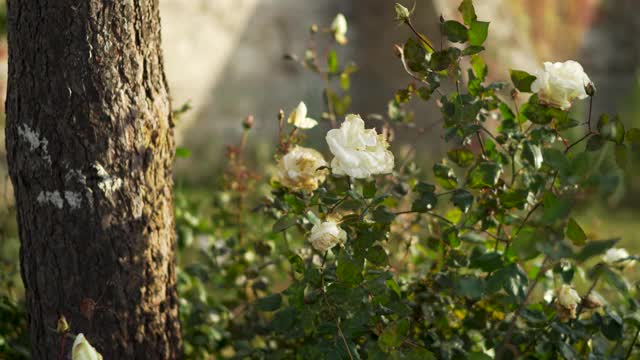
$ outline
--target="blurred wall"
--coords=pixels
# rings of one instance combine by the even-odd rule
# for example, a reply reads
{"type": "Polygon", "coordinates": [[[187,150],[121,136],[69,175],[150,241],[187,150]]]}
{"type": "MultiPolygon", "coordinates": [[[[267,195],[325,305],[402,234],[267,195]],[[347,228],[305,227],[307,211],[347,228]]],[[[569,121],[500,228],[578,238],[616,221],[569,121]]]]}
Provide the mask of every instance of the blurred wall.
{"type": "MultiPolygon", "coordinates": [[[[352,79],[353,112],[364,114],[385,112],[387,102],[395,90],[409,82],[392,51],[392,44],[402,42],[410,35],[407,29],[392,22],[394,0],[161,0],[165,63],[175,109],[190,99],[193,108],[180,123],[177,133],[180,143],[193,150],[192,160],[178,160],[178,174],[208,180],[223,154],[225,144],[234,142],[239,134],[241,121],[247,114],[255,114],[257,123],[251,144],[269,142],[276,138],[276,114],[281,107],[288,111],[302,99],[309,105],[310,115],[318,117],[323,110],[319,79],[281,58],[284,53],[302,54],[306,45],[309,27],[313,22],[326,27],[337,12],[343,12],[348,18],[350,43],[339,50],[340,60],[354,60],[361,69],[352,79]]],[[[637,0],[476,0],[476,7],[480,18],[491,21],[488,49],[490,73],[495,79],[507,79],[509,67],[534,71],[543,61],[575,58],[581,61],[597,85],[596,110],[615,111],[637,83],[634,74],[639,63],[640,43],[634,39],[640,28],[640,18],[636,17],[637,0]]],[[[438,15],[456,19],[459,0],[418,0],[416,10],[416,25],[431,38],[438,39],[438,15]]],[[[439,115],[432,105],[419,105],[417,123],[425,125],[438,120],[439,115]]],[[[440,133],[435,130],[420,138],[400,135],[400,140],[438,147],[440,133]]],[[[6,45],[0,40],[0,97],[4,88],[3,77],[6,73],[6,45]]],[[[311,130],[309,142],[322,147],[325,127],[311,130]]],[[[7,177],[3,159],[0,163],[0,182],[7,177]]],[[[4,146],[0,147],[0,159],[4,158],[4,146]]],[[[270,155],[266,151],[260,150],[266,158],[270,155]]]]}

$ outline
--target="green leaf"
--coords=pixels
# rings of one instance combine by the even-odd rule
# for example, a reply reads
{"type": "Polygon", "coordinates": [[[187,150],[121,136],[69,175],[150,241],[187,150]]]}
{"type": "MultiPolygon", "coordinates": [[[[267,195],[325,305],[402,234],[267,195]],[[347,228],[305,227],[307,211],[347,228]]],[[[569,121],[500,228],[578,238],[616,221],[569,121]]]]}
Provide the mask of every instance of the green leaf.
{"type": "Polygon", "coordinates": [[[379,246],[380,245],[375,245],[368,250],[366,254],[366,259],[375,265],[380,266],[387,265],[388,261],[388,257],[386,252],[383,247],[379,246]]]}
{"type": "Polygon", "coordinates": [[[437,196],[432,192],[424,192],[420,193],[419,197],[413,202],[412,207],[412,211],[421,212],[427,212],[433,210],[437,203],[437,196]]]}
{"type": "Polygon", "coordinates": [[[473,0],[463,0],[459,7],[458,8],[459,12],[462,14],[463,20],[466,25],[471,25],[475,20],[476,22],[477,17],[473,4],[473,0]]]}
{"type": "Polygon", "coordinates": [[[456,21],[452,20],[448,20],[443,23],[442,27],[444,35],[452,42],[457,42],[462,43],[467,41],[469,37],[468,30],[464,25],[456,21]]]}
{"type": "Polygon", "coordinates": [[[569,171],[570,167],[570,163],[563,151],[553,148],[546,148],[543,150],[544,158],[544,162],[549,165],[552,169],[556,170],[563,174],[569,171]]]}
{"type": "Polygon", "coordinates": [[[192,153],[189,149],[182,147],[177,147],[176,150],[176,154],[175,152],[176,157],[181,158],[189,158],[192,154],[192,153]]]}
{"type": "Polygon", "coordinates": [[[350,88],[350,76],[347,72],[343,72],[340,76],[340,85],[343,90],[348,91],[350,88]]]}
{"type": "Polygon", "coordinates": [[[442,187],[446,189],[455,189],[457,186],[457,178],[455,174],[451,168],[441,163],[436,163],[433,167],[433,171],[436,178],[436,182],[442,187]]]}
{"type": "Polygon", "coordinates": [[[363,266],[363,261],[351,257],[343,252],[340,256],[338,260],[338,265],[336,271],[336,275],[339,281],[352,286],[356,285],[362,282],[363,278],[362,274],[363,266]]]}
{"type": "Polygon", "coordinates": [[[487,65],[484,61],[481,56],[475,55],[471,57],[471,66],[474,74],[480,81],[484,81],[486,78],[488,71],[487,65]]]}
{"type": "Polygon", "coordinates": [[[624,333],[624,329],[623,322],[620,317],[611,312],[607,312],[607,316],[604,316],[601,325],[601,330],[604,336],[608,339],[612,341],[620,341],[623,337],[624,333]]]}
{"type": "Polygon", "coordinates": [[[377,190],[376,182],[377,181],[373,180],[372,181],[368,181],[364,183],[363,190],[363,194],[364,198],[369,199],[375,197],[377,190]]]}
{"type": "Polygon", "coordinates": [[[429,87],[424,87],[424,86],[417,89],[417,93],[420,98],[425,101],[428,101],[430,98],[433,92],[429,87]]]}
{"type": "Polygon", "coordinates": [[[469,150],[465,148],[456,148],[458,149],[453,149],[448,152],[447,153],[448,158],[459,166],[462,167],[467,167],[474,163],[475,158],[474,154],[469,150]]]}
{"type": "Polygon", "coordinates": [[[256,305],[257,309],[261,311],[270,312],[274,311],[280,308],[282,301],[282,296],[278,293],[258,299],[256,305]]]}
{"type": "Polygon", "coordinates": [[[383,350],[383,351],[387,352],[394,348],[398,347],[403,344],[404,339],[407,334],[409,330],[409,320],[405,318],[391,324],[385,328],[378,339],[378,343],[383,350]]]}
{"type": "Polygon", "coordinates": [[[528,278],[524,272],[515,263],[498,270],[488,277],[487,284],[487,290],[493,294],[501,289],[503,289],[510,295],[520,299],[524,299],[527,290],[528,278]]]}
{"type": "Polygon", "coordinates": [[[298,255],[292,252],[291,252],[288,257],[289,262],[291,265],[294,271],[298,273],[303,273],[304,271],[304,260],[298,255]]]}
{"type": "Polygon", "coordinates": [[[496,185],[499,179],[502,172],[502,167],[498,163],[492,162],[484,162],[479,164],[472,168],[468,176],[468,186],[472,189],[480,189],[488,187],[492,187],[496,185]]]}
{"type": "Polygon", "coordinates": [[[454,286],[455,291],[459,296],[463,296],[472,299],[478,299],[482,296],[484,289],[484,283],[482,280],[472,276],[463,276],[456,279],[454,286]]]}
{"type": "Polygon", "coordinates": [[[462,55],[467,56],[474,55],[479,53],[485,50],[486,49],[482,46],[469,46],[463,50],[462,55]]]}
{"type": "Polygon", "coordinates": [[[492,272],[504,266],[503,265],[502,254],[495,252],[488,252],[476,257],[472,258],[470,264],[470,268],[479,268],[485,272],[492,272]]]}
{"type": "Polygon", "coordinates": [[[546,192],[543,198],[543,202],[544,210],[541,220],[544,224],[551,225],[558,221],[566,218],[569,214],[572,207],[573,201],[572,201],[566,197],[557,198],[552,192],[546,192]]]}
{"type": "Polygon", "coordinates": [[[463,212],[465,213],[469,210],[473,203],[474,199],[473,195],[469,192],[463,189],[459,189],[454,192],[451,198],[452,203],[463,212]]]}
{"type": "Polygon", "coordinates": [[[576,222],[574,218],[569,218],[566,233],[567,237],[572,241],[574,245],[581,246],[585,244],[587,238],[585,233],[578,223],[576,222]]]}
{"type": "Polygon", "coordinates": [[[602,148],[606,142],[606,140],[603,136],[599,135],[594,135],[589,138],[589,139],[586,146],[586,150],[589,151],[596,151],[602,148]]]}
{"type": "Polygon", "coordinates": [[[444,50],[433,52],[430,61],[430,65],[433,70],[438,71],[446,70],[453,65],[455,65],[462,53],[460,49],[453,47],[444,50]]]}
{"type": "Polygon", "coordinates": [[[531,91],[531,85],[536,79],[536,77],[524,71],[518,70],[511,70],[510,73],[511,79],[515,87],[521,92],[530,93],[531,91]]]}
{"type": "Polygon", "coordinates": [[[337,54],[335,50],[331,50],[327,56],[327,60],[328,72],[332,74],[336,74],[339,70],[339,66],[337,54]]]}
{"type": "Polygon", "coordinates": [[[416,72],[420,72],[425,70],[425,67],[427,51],[418,41],[413,38],[409,38],[405,44],[403,48],[403,52],[407,65],[409,69],[416,72]]]}
{"type": "Polygon", "coordinates": [[[475,21],[471,24],[468,34],[469,38],[469,43],[473,46],[479,46],[483,44],[487,38],[488,34],[489,22],[475,21]]]}
{"type": "Polygon", "coordinates": [[[585,261],[594,256],[603,254],[617,243],[620,239],[608,239],[610,240],[592,241],[588,242],[575,256],[575,259],[580,262],[585,261]]]}
{"type": "Polygon", "coordinates": [[[627,131],[625,137],[626,141],[631,145],[634,145],[640,147],[640,129],[638,128],[632,128],[628,130],[627,131]]]}
{"type": "Polygon", "coordinates": [[[528,191],[520,189],[515,189],[500,193],[499,197],[501,206],[502,204],[506,209],[510,209],[515,208],[522,209],[527,202],[527,197],[529,193],[528,191]]]}
{"type": "Polygon", "coordinates": [[[625,144],[616,144],[615,149],[614,151],[616,164],[622,169],[625,169],[628,161],[628,150],[625,144]]]}
{"type": "Polygon", "coordinates": [[[538,249],[536,245],[541,238],[541,234],[537,233],[538,229],[531,227],[524,227],[521,231],[516,234],[512,242],[512,248],[514,252],[520,259],[525,260],[529,260],[539,255],[540,251],[538,249]]]}
{"type": "Polygon", "coordinates": [[[373,220],[378,223],[381,224],[388,224],[392,223],[396,216],[395,214],[391,212],[384,206],[380,206],[375,209],[372,214],[373,216],[373,220]]]}

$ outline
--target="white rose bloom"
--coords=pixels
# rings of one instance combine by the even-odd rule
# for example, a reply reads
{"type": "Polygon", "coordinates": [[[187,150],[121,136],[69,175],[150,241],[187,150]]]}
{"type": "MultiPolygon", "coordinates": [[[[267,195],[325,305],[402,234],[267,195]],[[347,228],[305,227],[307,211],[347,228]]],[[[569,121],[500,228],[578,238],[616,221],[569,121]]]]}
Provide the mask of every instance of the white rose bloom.
{"type": "Polygon", "coordinates": [[[338,224],[332,221],[327,221],[314,225],[308,240],[317,251],[324,252],[332,248],[336,245],[345,243],[347,238],[346,232],[338,226],[338,224]]]}
{"type": "Polygon", "coordinates": [[[313,149],[304,147],[296,146],[280,159],[278,166],[278,172],[277,177],[282,185],[293,190],[298,190],[314,191],[325,180],[326,174],[326,170],[318,170],[319,167],[328,166],[321,153],[313,149]]]}
{"type": "Polygon", "coordinates": [[[610,248],[605,253],[602,258],[604,262],[610,265],[615,266],[622,266],[626,267],[633,264],[633,260],[631,259],[623,261],[619,261],[621,260],[629,258],[630,254],[626,250],[622,248],[610,248]]]}
{"type": "Polygon", "coordinates": [[[364,121],[357,115],[346,115],[346,118],[339,129],[332,129],[326,134],[326,139],[330,149],[334,156],[335,156],[331,163],[332,172],[337,175],[347,175],[353,178],[365,178],[371,175],[378,174],[383,174],[392,172],[394,165],[394,155],[387,149],[389,145],[384,135],[378,135],[375,129],[365,129],[364,121]]]}
{"type": "Polygon", "coordinates": [[[577,315],[576,312],[577,308],[581,301],[581,298],[577,291],[570,286],[565,284],[563,284],[557,291],[557,298],[556,303],[560,318],[563,319],[575,319],[577,315]]]}
{"type": "Polygon", "coordinates": [[[347,24],[347,20],[343,14],[339,13],[332,22],[331,27],[332,32],[333,30],[335,40],[339,43],[343,45],[347,43],[346,33],[348,28],[347,24]]]}
{"type": "Polygon", "coordinates": [[[549,62],[544,62],[544,70],[537,73],[537,78],[531,85],[531,90],[538,95],[541,101],[549,105],[561,108],[563,110],[569,109],[575,99],[584,99],[588,97],[585,88],[591,81],[579,63],[575,61],[570,60],[562,63],[560,62],[553,63],[549,62]]]}
{"type": "Polygon", "coordinates": [[[307,117],[308,111],[305,102],[300,102],[296,108],[292,111],[288,118],[288,123],[293,124],[295,127],[303,129],[309,129],[314,127],[319,123],[315,120],[307,117]]]}
{"type": "Polygon", "coordinates": [[[103,359],[100,353],[98,353],[94,347],[88,342],[82,333],[81,333],[76,336],[72,348],[72,360],[101,360],[103,359]]]}

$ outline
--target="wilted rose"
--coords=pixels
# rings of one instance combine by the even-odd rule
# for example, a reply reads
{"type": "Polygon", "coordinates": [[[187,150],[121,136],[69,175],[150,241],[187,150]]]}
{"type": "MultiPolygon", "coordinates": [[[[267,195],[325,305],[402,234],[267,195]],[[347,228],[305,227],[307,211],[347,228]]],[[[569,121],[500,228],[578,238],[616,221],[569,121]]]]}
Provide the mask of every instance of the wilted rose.
{"type": "Polygon", "coordinates": [[[314,149],[296,146],[280,159],[278,166],[277,178],[282,185],[293,190],[298,190],[313,191],[325,180],[327,170],[318,169],[327,165],[326,161],[320,153],[314,149]]]}
{"type": "Polygon", "coordinates": [[[564,320],[571,319],[575,319],[577,315],[576,313],[577,307],[581,302],[581,298],[577,291],[570,286],[565,284],[564,284],[557,290],[556,301],[556,308],[557,308],[559,317],[564,320]]]}
{"type": "Polygon", "coordinates": [[[319,224],[314,225],[308,240],[317,251],[324,252],[334,247],[335,245],[342,244],[347,240],[347,234],[335,221],[326,221],[319,224]]]}

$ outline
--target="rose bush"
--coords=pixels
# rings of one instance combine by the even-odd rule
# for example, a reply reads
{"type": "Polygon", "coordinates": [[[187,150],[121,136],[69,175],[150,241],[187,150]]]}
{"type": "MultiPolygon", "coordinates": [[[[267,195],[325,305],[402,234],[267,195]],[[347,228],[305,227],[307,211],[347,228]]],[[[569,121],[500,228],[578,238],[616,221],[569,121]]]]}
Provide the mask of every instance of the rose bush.
{"type": "Polygon", "coordinates": [[[637,355],[640,324],[637,257],[619,246],[617,238],[598,239],[573,211],[611,190],[611,166],[624,168],[639,146],[639,129],[626,129],[619,117],[580,112],[576,107],[596,97],[596,88],[578,62],[544,63],[544,70],[534,74],[512,69],[510,83],[488,80],[489,68],[481,57],[490,23],[478,20],[471,0],[463,0],[460,6],[460,19],[441,19],[442,46],[437,47],[412,24],[412,11],[397,3],[395,19],[411,30],[414,35],[394,49],[410,83],[392,96],[385,114],[349,115],[351,77],[357,66],[341,62],[334,50],[317,53],[317,37],[327,34],[339,45],[345,45],[346,19],[339,15],[328,29],[312,25],[310,45],[303,57],[287,56],[320,77],[326,106],[317,126],[327,130],[325,138],[332,159],[326,164],[319,151],[302,147],[307,109],[301,105],[287,120],[280,112],[276,175],[268,185],[254,179],[235,151],[212,214],[196,217],[198,205],[178,197],[178,228],[182,245],[195,237],[208,237],[200,247],[201,260],[183,266],[180,273],[181,308],[187,355],[192,358],[331,359],[627,359],[637,355]],[[410,151],[403,156],[389,144],[390,134],[401,128],[415,129],[412,101],[436,101],[445,138],[451,145],[444,159],[424,169],[410,151]]]}

